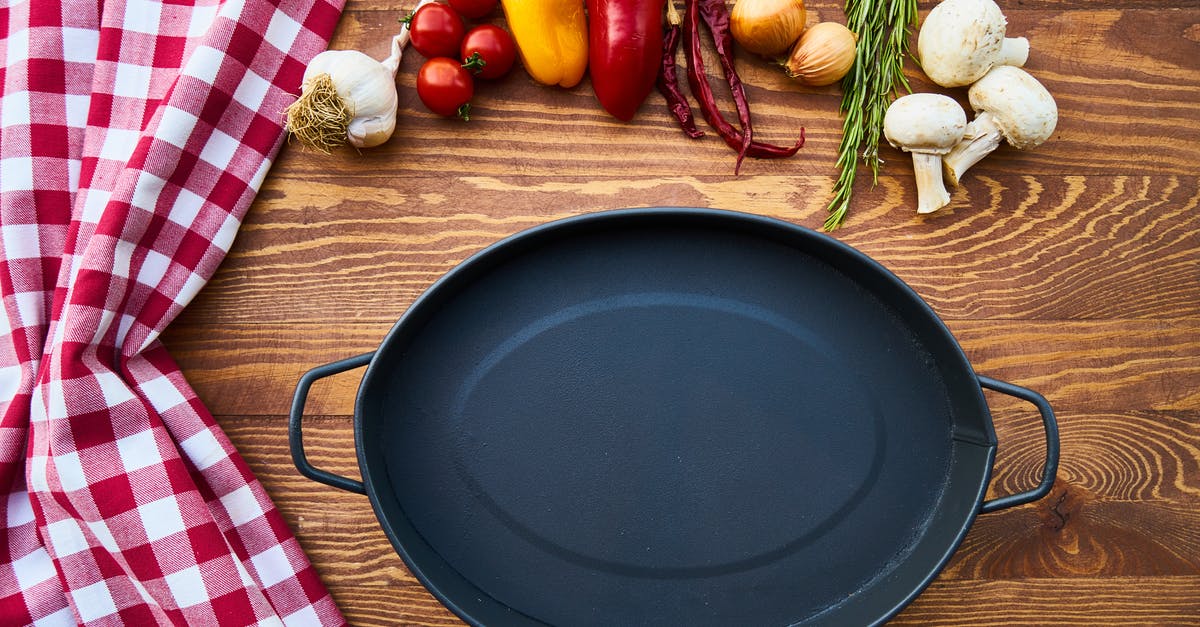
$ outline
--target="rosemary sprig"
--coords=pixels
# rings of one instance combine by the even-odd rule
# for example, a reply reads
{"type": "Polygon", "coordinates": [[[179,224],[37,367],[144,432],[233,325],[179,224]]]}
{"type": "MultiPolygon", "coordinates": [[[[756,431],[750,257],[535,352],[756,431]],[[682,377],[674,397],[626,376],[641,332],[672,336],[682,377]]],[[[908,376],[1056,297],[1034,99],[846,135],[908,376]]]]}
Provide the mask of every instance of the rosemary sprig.
{"type": "Polygon", "coordinates": [[[909,34],[917,22],[917,0],[846,0],[847,27],[858,36],[853,70],[842,80],[843,96],[840,109],[845,116],[837,166],[840,170],[824,226],[825,231],[835,230],[844,220],[849,208],[860,155],[872,170],[872,186],[877,183],[879,163],[878,145],[885,112],[898,90],[911,91],[903,72],[903,64],[908,51],[909,34]]]}

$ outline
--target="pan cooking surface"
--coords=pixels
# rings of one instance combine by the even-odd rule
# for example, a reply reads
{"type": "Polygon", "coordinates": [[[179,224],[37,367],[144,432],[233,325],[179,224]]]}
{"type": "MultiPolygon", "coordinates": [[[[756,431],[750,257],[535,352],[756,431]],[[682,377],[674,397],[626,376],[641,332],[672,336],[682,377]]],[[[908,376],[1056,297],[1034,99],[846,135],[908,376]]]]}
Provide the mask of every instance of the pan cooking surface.
{"type": "Polygon", "coordinates": [[[523,619],[561,625],[786,625],[817,617],[885,579],[923,537],[944,495],[953,459],[954,410],[935,355],[908,321],[915,314],[889,306],[862,281],[799,246],[750,229],[728,228],[722,221],[638,221],[609,228],[563,229],[524,241],[452,275],[416,306],[381,352],[364,386],[362,441],[387,472],[370,480],[381,509],[411,525],[411,533],[464,579],[523,619]]]}

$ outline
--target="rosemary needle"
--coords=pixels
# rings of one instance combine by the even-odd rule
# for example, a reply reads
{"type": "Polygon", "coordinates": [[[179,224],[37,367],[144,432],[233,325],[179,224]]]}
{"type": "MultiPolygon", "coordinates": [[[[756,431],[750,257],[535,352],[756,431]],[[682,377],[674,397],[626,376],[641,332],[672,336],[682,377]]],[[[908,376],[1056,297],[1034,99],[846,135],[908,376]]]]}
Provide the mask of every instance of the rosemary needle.
{"type": "Polygon", "coordinates": [[[903,63],[908,51],[909,34],[917,22],[917,0],[847,0],[845,7],[848,28],[858,36],[855,62],[851,72],[842,80],[843,96],[840,108],[845,117],[836,167],[840,169],[824,226],[827,231],[835,230],[846,217],[853,194],[853,188],[860,156],[872,170],[872,186],[877,182],[879,163],[878,146],[884,115],[894,96],[900,90],[911,91],[903,72],[903,63]]]}

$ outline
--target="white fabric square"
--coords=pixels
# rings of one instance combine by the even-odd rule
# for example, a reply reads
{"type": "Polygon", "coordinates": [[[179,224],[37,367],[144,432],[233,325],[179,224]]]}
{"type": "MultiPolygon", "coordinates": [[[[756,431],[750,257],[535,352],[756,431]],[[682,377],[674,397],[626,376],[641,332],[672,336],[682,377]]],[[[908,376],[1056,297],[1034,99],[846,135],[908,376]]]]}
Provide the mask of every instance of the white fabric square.
{"type": "Polygon", "coordinates": [[[50,524],[46,527],[50,541],[56,553],[60,558],[78,553],[89,548],[88,543],[79,525],[79,521],[72,519],[65,519],[50,524]]]}
{"type": "Polygon", "coordinates": [[[219,70],[224,64],[225,54],[207,45],[199,45],[181,69],[181,75],[192,76],[210,85],[214,83],[219,70]]]}
{"type": "MultiPolygon", "coordinates": [[[[69,94],[65,96],[66,116],[66,120],[67,126],[74,128],[82,128],[86,127],[91,99],[89,95],[79,95],[69,94]]],[[[77,177],[72,182],[69,189],[78,189],[77,177]]]]}
{"type": "Polygon", "coordinates": [[[19,586],[22,590],[26,590],[56,576],[56,571],[52,560],[46,550],[40,546],[29,554],[13,561],[11,565],[19,586]]]}
{"type": "Polygon", "coordinates": [[[118,63],[112,91],[114,96],[119,96],[142,99],[147,99],[153,75],[151,67],[144,66],[128,63],[118,63]]]}
{"type": "Polygon", "coordinates": [[[233,95],[234,99],[252,111],[259,110],[271,86],[269,82],[261,77],[252,70],[247,70],[233,95]]]}
{"type": "Polygon", "coordinates": [[[58,478],[64,490],[69,491],[76,491],[87,487],[89,483],[82,467],[79,453],[75,451],[54,456],[52,460],[56,470],[58,478]]]}
{"type": "Polygon", "coordinates": [[[241,224],[240,220],[232,213],[228,213],[218,230],[213,236],[211,241],[213,245],[219,248],[227,253],[232,245],[241,224]]]}
{"type": "MultiPolygon", "coordinates": [[[[130,278],[130,271],[132,263],[132,257],[136,249],[136,244],[119,238],[114,244],[113,256],[111,266],[105,265],[102,268],[115,276],[123,278],[130,278]]],[[[95,236],[98,238],[102,236],[95,236]]]]}
{"type": "MultiPolygon", "coordinates": [[[[105,130],[104,140],[100,150],[99,157],[108,160],[126,162],[133,153],[140,138],[140,132],[136,130],[110,128],[105,130]]],[[[145,80],[149,81],[149,68],[142,68],[147,70],[145,80]]],[[[122,65],[119,67],[128,67],[122,65]]]]}
{"type": "Polygon", "coordinates": [[[123,465],[129,473],[161,462],[162,458],[155,442],[152,431],[147,430],[117,440],[116,443],[118,447],[123,465]]]}
{"type": "Polygon", "coordinates": [[[208,32],[213,24],[220,4],[218,3],[203,4],[197,3],[191,11],[191,18],[188,26],[187,37],[192,38],[196,38],[202,36],[208,32]]]}
{"type": "Polygon", "coordinates": [[[77,624],[73,613],[69,606],[44,617],[36,620],[32,623],[34,627],[75,627],[77,624]]]}
{"type": "MultiPolygon", "coordinates": [[[[33,162],[32,157],[7,157],[0,161],[0,177],[4,182],[4,188],[6,192],[18,190],[33,190],[33,162]]],[[[5,231],[10,227],[4,226],[5,231]]]]}
{"type": "Polygon", "coordinates": [[[127,337],[129,332],[136,321],[134,316],[127,314],[122,314],[119,323],[116,341],[116,346],[124,346],[127,337]]]}
{"type": "Polygon", "coordinates": [[[90,532],[92,533],[103,548],[111,552],[118,552],[118,547],[114,537],[108,527],[105,521],[101,520],[95,521],[87,521],[86,524],[90,532]]]}
{"type": "MultiPolygon", "coordinates": [[[[214,464],[227,458],[228,456],[216,438],[210,430],[205,429],[182,441],[180,447],[185,455],[198,470],[202,471],[210,467],[214,464]]],[[[157,384],[161,379],[174,390],[174,386],[163,376],[150,382],[157,384]]],[[[155,398],[148,389],[147,394],[151,399],[155,398]]],[[[155,404],[156,411],[159,408],[155,404]]]]}
{"type": "Polygon", "coordinates": [[[281,545],[277,545],[250,558],[260,581],[265,588],[292,577],[295,573],[281,545]]]}
{"type": "Polygon", "coordinates": [[[161,283],[169,268],[171,263],[171,259],[153,250],[148,250],[137,275],[136,281],[150,287],[156,287],[161,283]]]}
{"type": "Polygon", "coordinates": [[[188,277],[176,296],[173,297],[173,301],[181,307],[185,307],[195,296],[205,284],[206,280],[193,272],[188,277]]]}
{"type": "MultiPolygon", "coordinates": [[[[20,292],[14,296],[17,306],[17,311],[20,318],[20,322],[25,325],[32,325],[37,323],[45,317],[43,295],[42,293],[34,292],[20,292]]],[[[0,398],[11,399],[12,395],[6,395],[0,394],[0,398]]],[[[16,383],[19,383],[19,367],[17,367],[17,372],[16,383]]],[[[6,384],[0,384],[0,388],[6,387],[6,384]]],[[[12,393],[16,392],[15,386],[12,393]]]]}
{"type": "MultiPolygon", "coordinates": [[[[48,406],[48,419],[52,420],[68,418],[65,397],[64,388],[62,379],[52,379],[47,386],[49,390],[49,397],[46,401],[48,406]]],[[[56,327],[61,328],[65,326],[60,324],[56,327]]]]}
{"type": "Polygon", "coordinates": [[[114,373],[108,372],[100,372],[94,376],[101,388],[103,396],[108,407],[114,407],[119,404],[136,398],[124,381],[114,373]]]}
{"type": "MultiPolygon", "coordinates": [[[[49,490],[46,472],[47,471],[48,459],[44,456],[40,455],[36,455],[29,459],[28,481],[29,487],[35,490],[49,490]]],[[[32,422],[45,421],[44,412],[39,403],[35,402],[32,406],[31,415],[32,422]]]]}
{"type": "Polygon", "coordinates": [[[317,627],[321,625],[320,619],[311,605],[309,605],[287,616],[283,617],[283,624],[287,627],[317,627]]]}
{"type": "Polygon", "coordinates": [[[199,156],[203,160],[211,164],[218,169],[223,171],[227,168],[241,144],[238,140],[215,128],[205,144],[199,156]]]}
{"type": "Polygon", "coordinates": [[[200,570],[198,566],[194,565],[186,569],[166,576],[165,580],[179,608],[185,608],[199,604],[208,600],[208,596],[200,570]]]}
{"type": "Polygon", "coordinates": [[[0,127],[11,127],[28,125],[31,121],[30,114],[30,95],[28,91],[22,91],[4,95],[0,100],[0,127]]]}
{"type": "Polygon", "coordinates": [[[7,526],[10,529],[27,524],[35,520],[31,502],[28,493],[23,490],[11,492],[7,498],[6,520],[7,526]]]}
{"type": "Polygon", "coordinates": [[[62,31],[63,41],[63,57],[65,61],[92,64],[97,60],[99,31],[94,29],[63,27],[62,31]]]}
{"type": "Polygon", "coordinates": [[[228,513],[234,526],[240,526],[262,515],[263,511],[249,486],[244,486],[220,498],[221,503],[228,513]]]}
{"type": "Polygon", "coordinates": [[[256,622],[256,627],[285,627],[285,625],[278,617],[274,616],[270,616],[261,620],[257,623],[256,622]]]}
{"type": "Polygon", "coordinates": [[[181,189],[167,217],[172,222],[186,228],[190,228],[206,201],[204,198],[186,189],[181,189]]]}
{"type": "Polygon", "coordinates": [[[302,26],[282,11],[275,11],[266,31],[264,39],[278,50],[285,51],[290,49],[300,32],[302,26]]]}
{"type": "MultiPolygon", "coordinates": [[[[6,42],[5,58],[5,62],[8,67],[14,67],[20,62],[29,59],[29,31],[26,29],[19,29],[9,35],[6,42]]],[[[8,7],[11,3],[6,3],[2,6],[8,7]]]]}
{"type": "Polygon", "coordinates": [[[187,140],[192,134],[198,121],[198,117],[176,107],[166,105],[155,135],[156,139],[165,141],[179,148],[184,148],[187,140]]]}
{"type": "MultiPolygon", "coordinates": [[[[22,380],[22,369],[20,365],[0,366],[0,398],[10,402],[20,388],[22,380]]],[[[13,321],[17,327],[24,326],[32,323],[33,319],[26,317],[25,312],[22,308],[24,299],[37,299],[35,294],[20,293],[16,295],[20,320],[13,321]]]]}
{"type": "Polygon", "coordinates": [[[79,618],[84,622],[95,621],[113,614],[117,612],[113,597],[104,580],[102,580],[89,586],[69,591],[74,605],[79,614],[79,618]]]}
{"type": "Polygon", "coordinates": [[[161,19],[162,5],[158,2],[143,0],[126,0],[124,20],[122,26],[124,30],[141,33],[152,34],[158,33],[161,19]]]}
{"type": "MultiPolygon", "coordinates": [[[[111,196],[111,192],[104,190],[93,188],[89,188],[86,192],[81,192],[85,194],[84,206],[81,216],[81,221],[91,224],[97,224],[111,196]]],[[[72,276],[74,276],[75,265],[80,262],[73,262],[73,269],[72,276]]]]}
{"type": "MultiPolygon", "coordinates": [[[[36,258],[41,256],[40,244],[37,225],[15,224],[8,224],[0,227],[3,239],[5,258],[11,260],[15,259],[36,258]]],[[[6,169],[4,173],[5,188],[10,190],[8,186],[7,169],[8,161],[5,162],[6,169]]]]}
{"type": "Polygon", "coordinates": [[[172,495],[138,507],[137,509],[146,531],[148,540],[152,542],[176,533],[182,532],[186,530],[176,498],[172,495]]]}
{"type": "Polygon", "coordinates": [[[159,177],[144,171],[138,173],[138,178],[131,201],[132,204],[141,207],[154,207],[167,181],[159,177]]]}
{"type": "MultiPolygon", "coordinates": [[[[140,389],[149,400],[156,411],[161,414],[183,403],[187,400],[174,384],[164,375],[138,385],[140,389]]],[[[194,436],[186,441],[193,440],[194,436]]],[[[185,453],[188,449],[184,446],[185,453]]],[[[207,433],[206,430],[200,433],[207,433]]],[[[203,466],[198,468],[203,470],[203,466]]]]}

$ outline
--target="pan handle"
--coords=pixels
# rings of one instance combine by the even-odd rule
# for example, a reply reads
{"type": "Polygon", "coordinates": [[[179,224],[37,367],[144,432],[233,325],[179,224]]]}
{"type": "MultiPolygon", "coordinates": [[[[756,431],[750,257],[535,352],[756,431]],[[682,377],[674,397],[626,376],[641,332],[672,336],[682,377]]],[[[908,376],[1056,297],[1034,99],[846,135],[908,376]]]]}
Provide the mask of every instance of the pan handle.
{"type": "Polygon", "coordinates": [[[323,484],[360,494],[366,494],[365,485],[360,481],[344,477],[316,468],[309,463],[305,455],[302,434],[302,416],[310,387],[316,380],[367,365],[376,353],[371,352],[316,367],[305,373],[298,382],[289,417],[289,446],[294,464],[303,476],[323,484]]]}
{"type": "Polygon", "coordinates": [[[983,502],[980,508],[980,513],[987,513],[1033,502],[1047,495],[1051,489],[1056,475],[1059,457],[1059,437],[1056,419],[1048,402],[1042,395],[1030,389],[980,375],[976,376],[983,387],[1029,402],[1036,406],[1042,417],[1046,438],[1046,459],[1040,484],[1030,491],[1005,496],[983,502]]]}

